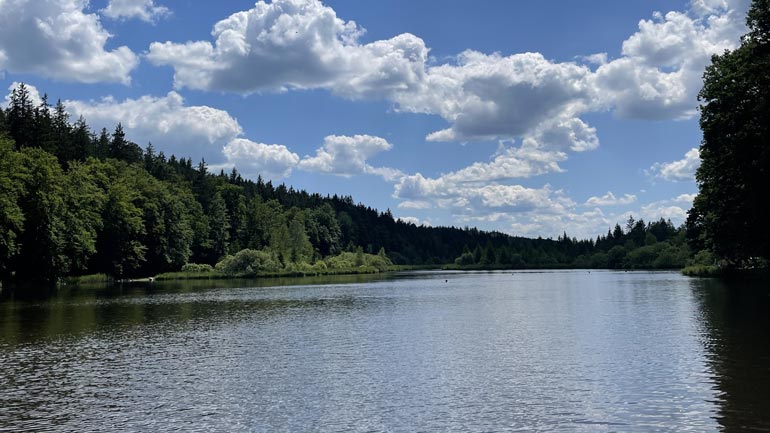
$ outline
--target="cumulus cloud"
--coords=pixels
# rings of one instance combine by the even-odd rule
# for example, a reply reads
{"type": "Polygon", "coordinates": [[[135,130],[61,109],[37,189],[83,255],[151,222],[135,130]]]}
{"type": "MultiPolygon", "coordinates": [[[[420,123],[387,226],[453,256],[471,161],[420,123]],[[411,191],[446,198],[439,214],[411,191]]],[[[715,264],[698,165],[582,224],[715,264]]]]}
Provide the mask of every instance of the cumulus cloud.
{"type": "Polygon", "coordinates": [[[574,206],[574,202],[565,196],[561,190],[555,192],[548,184],[541,189],[529,188],[518,185],[509,185],[497,183],[486,184],[468,183],[451,176],[442,176],[438,178],[427,178],[419,173],[402,177],[394,188],[394,197],[405,200],[405,207],[411,207],[418,203],[420,207],[427,203],[432,203],[434,207],[452,210],[453,215],[484,216],[497,212],[556,212],[561,211],[567,206],[574,206]]]}
{"type": "MultiPolygon", "coordinates": [[[[399,208],[410,209],[425,209],[432,208],[448,210],[459,222],[480,222],[519,221],[533,217],[537,214],[564,214],[577,205],[560,190],[555,190],[547,184],[541,188],[532,188],[508,183],[516,178],[527,178],[551,172],[563,171],[557,163],[566,159],[566,153],[559,151],[542,149],[535,138],[530,138],[519,147],[502,144],[489,162],[476,162],[464,168],[432,178],[424,176],[420,173],[402,176],[394,185],[394,198],[400,199],[399,208]]],[[[500,229],[508,232],[510,227],[504,227],[500,229]]]]}
{"type": "MultiPolygon", "coordinates": [[[[432,141],[521,140],[521,148],[549,159],[547,168],[528,165],[510,171],[533,169],[532,175],[544,171],[559,171],[558,162],[566,160],[568,153],[592,150],[600,146],[596,131],[579,117],[587,113],[610,110],[620,117],[643,119],[682,119],[694,116],[702,72],[711,55],[736,46],[745,30],[743,19],[749,0],[693,0],[687,12],[655,13],[652,18],[639,21],[638,30],[623,41],[620,58],[610,59],[606,53],[578,56],[579,62],[555,62],[538,53],[488,54],[468,49],[442,65],[427,62],[429,50],[421,39],[408,33],[365,44],[358,42],[365,28],[337,17],[335,10],[317,0],[276,0],[271,3],[260,1],[251,9],[230,15],[213,26],[212,40],[152,43],[147,57],[153,64],[173,66],[176,87],[243,93],[322,88],[349,99],[376,98],[392,102],[396,111],[437,115],[447,121],[448,126],[425,137],[432,141]]],[[[332,158],[329,150],[319,149],[319,153],[302,164],[308,168],[334,173],[325,165],[332,158]]],[[[397,178],[400,173],[390,172],[382,175],[397,178]]]]}
{"type": "Polygon", "coordinates": [[[154,0],[110,0],[106,8],[99,11],[105,16],[112,19],[131,19],[135,18],[145,22],[153,23],[158,19],[168,16],[171,12],[167,7],[155,5],[154,0]]]}
{"type": "Polygon", "coordinates": [[[326,88],[350,98],[380,96],[391,91],[405,90],[421,79],[428,51],[422,40],[410,34],[402,34],[388,40],[382,40],[367,44],[359,44],[358,39],[365,31],[353,21],[344,21],[337,17],[334,10],[317,0],[276,0],[270,3],[259,0],[252,9],[236,13],[215,24],[212,33],[214,41],[170,42],[151,44],[147,58],[156,65],[171,65],[175,71],[174,80],[177,87],[245,93],[267,90],[326,88]]]}
{"type": "Polygon", "coordinates": [[[584,205],[602,206],[627,205],[636,201],[637,199],[636,195],[629,194],[625,194],[621,197],[616,197],[613,193],[608,191],[607,193],[600,197],[594,196],[590,197],[584,205]]]}
{"type": "Polygon", "coordinates": [[[293,168],[298,164],[300,159],[298,155],[290,151],[286,146],[277,144],[265,144],[239,138],[231,141],[224,147],[223,152],[229,163],[248,175],[254,176],[259,175],[272,179],[290,176],[293,168]]]}
{"type": "Polygon", "coordinates": [[[187,106],[181,95],[173,91],[162,97],[146,96],[118,101],[110,96],[98,101],[83,101],[71,100],[63,102],[72,116],[83,116],[91,127],[97,129],[106,128],[111,131],[117,123],[121,122],[128,138],[142,145],[152,141],[157,149],[163,150],[168,154],[174,153],[178,156],[188,156],[196,158],[209,153],[211,148],[220,148],[243,133],[240,124],[225,111],[206,106],[187,106]]]}
{"type": "MultiPolygon", "coordinates": [[[[538,53],[486,54],[468,49],[444,64],[427,63],[429,50],[421,39],[408,33],[364,44],[359,41],[365,30],[357,22],[341,20],[333,9],[317,0],[276,0],[270,3],[259,1],[251,9],[233,14],[213,25],[212,40],[152,43],[147,56],[150,63],[173,66],[175,87],[242,93],[321,88],[350,99],[377,98],[392,102],[396,111],[437,115],[447,121],[448,126],[425,137],[432,141],[518,140],[520,147],[503,148],[488,162],[478,162],[463,169],[431,179],[418,174],[408,176],[392,168],[371,166],[367,161],[377,153],[390,149],[383,139],[329,136],[315,155],[307,156],[297,164],[304,170],[348,176],[360,173],[374,174],[397,183],[395,194],[407,203],[460,203],[462,196],[482,193],[470,193],[469,183],[493,183],[563,171],[560,165],[573,152],[591,151],[600,145],[596,130],[580,118],[586,113],[610,110],[620,117],[647,119],[684,119],[694,115],[702,72],[711,55],[736,46],[745,29],[743,19],[749,0],[693,0],[689,11],[660,13],[639,22],[638,30],[623,41],[620,57],[611,60],[605,52],[576,58],[579,62],[555,62],[538,53]]],[[[654,167],[664,179],[683,179],[691,168],[687,160],[654,167]]],[[[586,205],[630,204],[631,196],[619,197],[592,197],[586,205]]]]}
{"type": "Polygon", "coordinates": [[[579,57],[584,61],[591,64],[600,65],[606,64],[608,60],[608,55],[606,52],[597,53],[586,56],[579,57]]]}
{"type": "Polygon", "coordinates": [[[530,132],[543,123],[555,117],[573,117],[582,110],[590,91],[586,79],[591,71],[586,67],[571,63],[553,63],[538,53],[523,53],[505,57],[498,54],[489,55],[470,50],[462,53],[456,59],[457,64],[448,64],[432,67],[427,72],[421,87],[415,92],[402,92],[391,95],[401,111],[437,114],[451,123],[451,127],[431,134],[426,138],[433,141],[463,141],[518,137],[530,132]]]}
{"type": "Polygon", "coordinates": [[[692,205],[693,202],[695,198],[696,194],[682,194],[673,199],[674,202],[678,203],[682,203],[692,205]]]}
{"type": "Polygon", "coordinates": [[[679,119],[690,118],[696,114],[697,94],[702,84],[702,74],[712,55],[737,46],[741,35],[746,31],[743,21],[748,5],[744,0],[730,2],[726,1],[700,0],[693,3],[691,13],[679,12],[655,13],[652,19],[639,21],[639,30],[622,43],[622,57],[606,63],[599,67],[591,79],[597,89],[598,103],[614,108],[616,114],[621,117],[645,119],[679,119]]]}
{"type": "Polygon", "coordinates": [[[357,174],[372,174],[379,175],[388,180],[394,180],[403,175],[399,170],[386,167],[373,167],[366,160],[379,153],[392,149],[392,144],[380,137],[365,135],[346,136],[330,135],[325,138],[322,147],[316,150],[316,156],[306,156],[299,164],[299,168],[307,171],[334,174],[342,176],[349,176],[357,174]]]}
{"type": "Polygon", "coordinates": [[[675,161],[663,163],[656,163],[647,170],[648,174],[654,177],[674,182],[681,181],[693,181],[695,173],[700,164],[700,156],[698,148],[691,148],[685,155],[683,159],[675,161]]]}
{"type": "Polygon", "coordinates": [[[641,209],[637,216],[649,221],[657,220],[661,218],[668,220],[676,221],[680,224],[687,218],[687,208],[664,201],[659,202],[654,202],[641,207],[641,209]]]}
{"type": "Polygon", "coordinates": [[[465,168],[443,175],[441,179],[454,183],[485,182],[505,180],[517,178],[527,178],[551,172],[563,172],[557,163],[566,159],[566,154],[562,152],[545,151],[532,147],[525,146],[520,148],[512,147],[502,148],[489,163],[477,162],[465,168]]]}
{"type": "Polygon", "coordinates": [[[88,5],[88,0],[0,0],[0,69],[18,73],[34,73],[48,78],[89,83],[104,82],[116,82],[127,84],[131,81],[130,72],[138,65],[139,59],[128,47],[124,46],[109,50],[104,47],[111,36],[102,26],[97,15],[83,12],[88,5]]]}

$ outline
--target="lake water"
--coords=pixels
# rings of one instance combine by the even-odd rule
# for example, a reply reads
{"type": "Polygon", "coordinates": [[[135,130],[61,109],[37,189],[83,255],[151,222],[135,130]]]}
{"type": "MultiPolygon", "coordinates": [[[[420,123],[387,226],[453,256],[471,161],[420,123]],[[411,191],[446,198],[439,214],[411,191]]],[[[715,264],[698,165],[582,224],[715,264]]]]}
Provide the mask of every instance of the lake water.
{"type": "Polygon", "coordinates": [[[106,290],[65,290],[45,299],[21,299],[18,295],[0,300],[0,432],[93,431],[352,432],[655,431],[770,431],[770,290],[750,285],[727,286],[715,280],[686,278],[677,273],[558,271],[473,273],[419,272],[370,277],[345,277],[324,280],[205,282],[148,285],[106,290]]]}

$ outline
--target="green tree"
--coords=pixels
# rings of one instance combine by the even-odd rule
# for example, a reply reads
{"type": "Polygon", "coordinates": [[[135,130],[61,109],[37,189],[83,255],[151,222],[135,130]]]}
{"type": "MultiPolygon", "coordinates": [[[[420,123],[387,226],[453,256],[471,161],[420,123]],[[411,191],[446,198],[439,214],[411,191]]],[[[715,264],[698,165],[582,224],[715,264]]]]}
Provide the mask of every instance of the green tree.
{"type": "Polygon", "coordinates": [[[228,253],[229,241],[230,240],[229,233],[230,224],[226,204],[221,194],[216,192],[211,201],[210,208],[208,213],[209,217],[209,238],[211,241],[211,247],[209,257],[210,262],[214,263],[228,253]]]}
{"type": "Polygon", "coordinates": [[[53,283],[68,272],[71,262],[70,258],[65,254],[65,232],[68,228],[63,217],[67,210],[63,199],[64,191],[64,175],[55,157],[41,149],[27,148],[21,152],[22,158],[21,163],[26,174],[23,186],[24,193],[19,198],[19,204],[24,216],[24,227],[19,237],[19,252],[15,261],[16,278],[22,281],[40,281],[46,283],[53,283]]]}
{"type": "Polygon", "coordinates": [[[21,154],[15,151],[13,141],[0,132],[0,281],[8,279],[14,267],[12,263],[19,251],[18,239],[23,230],[24,224],[24,215],[19,204],[20,197],[25,193],[24,186],[27,171],[21,162],[21,154]]]}
{"type": "Polygon", "coordinates": [[[81,116],[70,129],[70,135],[68,147],[64,149],[60,149],[60,160],[69,161],[77,160],[78,161],[83,161],[89,156],[96,156],[92,144],[92,137],[88,126],[84,118],[81,116]]]}
{"type": "Polygon", "coordinates": [[[34,142],[35,127],[34,108],[29,90],[24,83],[20,83],[11,93],[10,102],[6,112],[6,121],[9,134],[14,141],[16,149],[33,146],[34,142]]]}
{"type": "Polygon", "coordinates": [[[96,169],[102,171],[109,181],[106,187],[107,198],[102,213],[103,226],[97,237],[97,252],[91,260],[90,270],[105,273],[119,277],[132,276],[144,262],[147,248],[142,242],[145,231],[143,212],[140,206],[142,198],[132,174],[124,162],[113,160],[106,162],[91,160],[91,164],[96,165],[96,169]]]}
{"type": "Polygon", "coordinates": [[[124,131],[121,123],[118,123],[112,135],[108,150],[108,157],[117,159],[131,163],[137,163],[143,161],[143,150],[136,144],[126,140],[124,131]]]}
{"type": "Polygon", "coordinates": [[[310,262],[313,255],[313,249],[306,232],[304,222],[302,217],[295,217],[289,222],[288,229],[288,239],[291,252],[290,255],[292,262],[310,262]]]}
{"type": "Polygon", "coordinates": [[[749,33],[745,35],[739,48],[714,56],[704,75],[704,86],[699,95],[703,138],[700,148],[701,164],[696,174],[699,191],[688,217],[688,227],[697,247],[699,242],[733,265],[738,265],[752,257],[770,257],[770,232],[766,228],[766,212],[767,190],[764,186],[770,174],[770,99],[768,92],[770,83],[770,0],[754,0],[748,14],[749,33]]]}
{"type": "Polygon", "coordinates": [[[102,213],[106,200],[106,194],[103,186],[106,184],[106,176],[92,165],[73,162],[65,177],[64,198],[66,210],[62,215],[66,228],[64,236],[64,251],[71,262],[71,273],[81,273],[86,270],[89,259],[96,253],[96,243],[99,230],[103,228],[102,213]]]}
{"type": "Polygon", "coordinates": [[[109,157],[110,151],[110,140],[108,132],[106,128],[102,128],[98,137],[94,137],[94,140],[92,146],[94,153],[92,155],[100,159],[105,159],[109,157]]]}
{"type": "Polygon", "coordinates": [[[306,231],[314,248],[318,251],[321,256],[333,255],[340,251],[341,230],[333,209],[329,204],[325,204],[317,208],[311,210],[308,214],[306,220],[306,231]]]}

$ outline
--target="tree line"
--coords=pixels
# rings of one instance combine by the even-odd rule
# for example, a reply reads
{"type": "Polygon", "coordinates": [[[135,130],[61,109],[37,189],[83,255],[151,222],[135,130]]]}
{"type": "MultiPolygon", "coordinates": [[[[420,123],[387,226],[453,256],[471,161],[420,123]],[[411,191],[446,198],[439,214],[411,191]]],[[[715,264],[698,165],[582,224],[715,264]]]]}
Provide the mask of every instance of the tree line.
{"type": "MultiPolygon", "coordinates": [[[[155,275],[194,264],[214,266],[244,250],[265,252],[273,270],[309,265],[343,253],[361,254],[385,256],[389,262],[402,265],[453,265],[472,268],[533,268],[568,267],[621,268],[673,268],[683,266],[690,254],[682,230],[663,220],[650,223],[630,220],[624,230],[619,226],[594,240],[577,240],[565,234],[557,239],[531,239],[469,228],[419,226],[394,219],[389,209],[383,212],[353,201],[352,196],[323,196],[261,179],[246,179],[237,171],[210,173],[206,163],[164,154],[149,143],[144,149],[127,139],[120,123],[112,130],[91,131],[83,117],[72,122],[61,100],[51,107],[46,97],[35,105],[25,84],[20,84],[11,94],[9,106],[0,112],[0,279],[4,281],[38,281],[53,283],[64,276],[103,273],[120,278],[155,275]]],[[[249,253],[254,260],[261,256],[249,253]]]]}

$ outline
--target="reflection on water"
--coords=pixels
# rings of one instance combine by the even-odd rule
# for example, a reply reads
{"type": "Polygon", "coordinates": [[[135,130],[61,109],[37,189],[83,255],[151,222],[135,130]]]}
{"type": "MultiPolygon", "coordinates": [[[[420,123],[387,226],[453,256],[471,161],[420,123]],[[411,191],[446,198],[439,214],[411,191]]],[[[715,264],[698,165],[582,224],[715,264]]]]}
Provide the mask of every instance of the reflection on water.
{"type": "Polygon", "coordinates": [[[46,298],[9,297],[0,302],[0,431],[344,431],[741,431],[768,427],[770,348],[769,296],[755,288],[728,288],[709,280],[688,279],[675,273],[568,272],[408,273],[386,276],[357,276],[315,280],[179,282],[98,290],[72,289],[46,298]]]}
{"type": "Polygon", "coordinates": [[[724,431],[733,432],[756,431],[770,431],[770,291],[767,284],[760,283],[734,282],[726,283],[711,279],[694,280],[693,289],[701,311],[703,323],[708,328],[703,342],[712,371],[717,393],[714,399],[719,403],[718,420],[724,431]]]}

